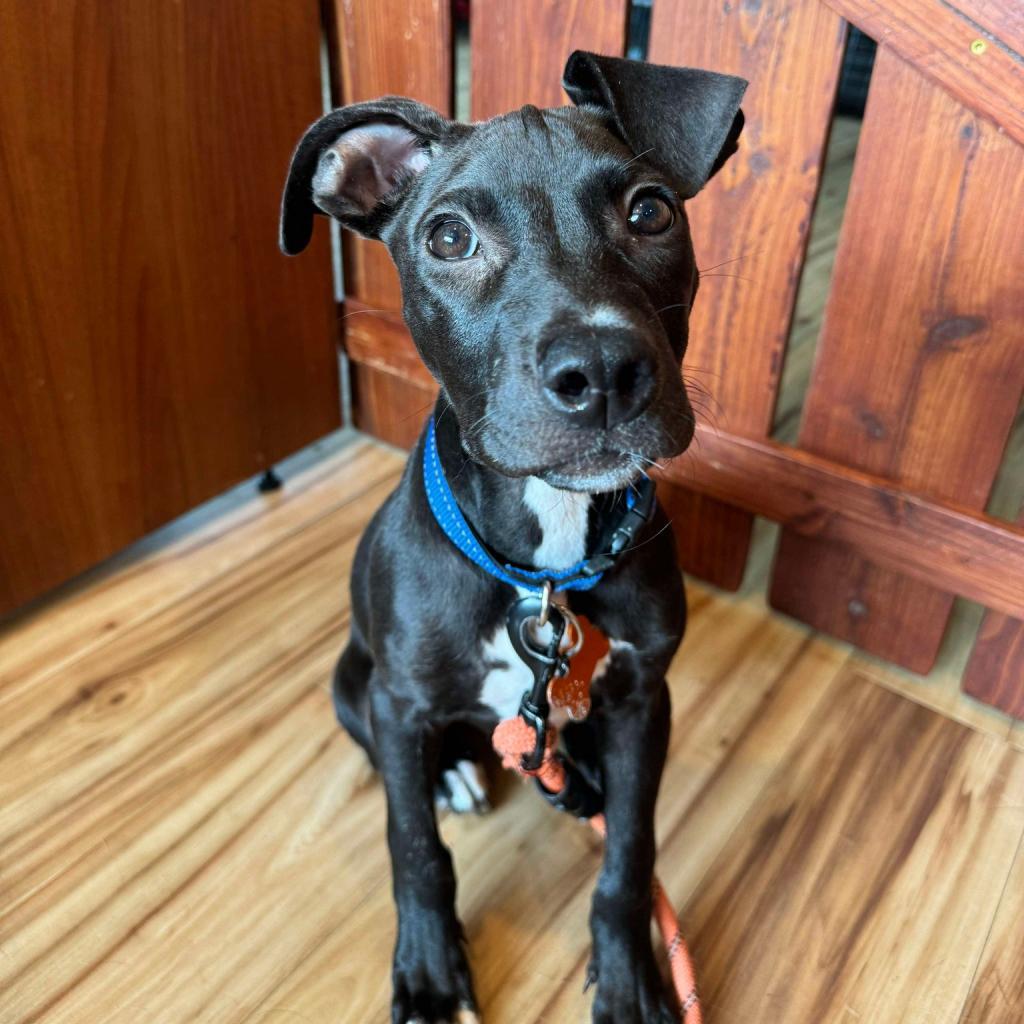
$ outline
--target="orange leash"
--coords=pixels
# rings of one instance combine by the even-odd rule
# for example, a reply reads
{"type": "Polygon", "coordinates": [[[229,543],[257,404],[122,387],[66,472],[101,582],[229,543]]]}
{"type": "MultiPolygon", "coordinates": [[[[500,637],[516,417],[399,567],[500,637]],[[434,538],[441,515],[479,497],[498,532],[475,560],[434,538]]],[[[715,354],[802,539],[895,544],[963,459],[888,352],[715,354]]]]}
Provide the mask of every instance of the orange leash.
{"type": "MultiPolygon", "coordinates": [[[[653,907],[652,912],[666,947],[674,987],[679,1000],[682,1024],[702,1024],[703,1017],[696,989],[695,972],[691,956],[682,934],[677,917],[659,881],[655,878],[652,885],[653,907]]],[[[546,790],[552,793],[560,793],[566,788],[567,778],[564,766],[555,753],[556,731],[550,727],[547,731],[544,757],[539,767],[532,771],[523,767],[523,757],[533,751],[536,738],[532,728],[519,716],[499,722],[492,735],[492,743],[504,766],[521,774],[535,776],[546,790]]],[[[590,824],[603,838],[607,835],[604,814],[597,814],[588,819],[590,824]]]]}

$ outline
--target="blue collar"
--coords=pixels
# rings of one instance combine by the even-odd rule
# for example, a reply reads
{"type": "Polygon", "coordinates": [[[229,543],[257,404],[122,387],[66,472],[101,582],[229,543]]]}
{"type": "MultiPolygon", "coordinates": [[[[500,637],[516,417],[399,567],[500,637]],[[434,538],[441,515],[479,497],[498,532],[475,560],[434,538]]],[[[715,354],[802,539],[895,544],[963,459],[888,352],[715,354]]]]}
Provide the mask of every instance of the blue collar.
{"type": "Polygon", "coordinates": [[[554,591],[589,590],[600,582],[604,574],[631,545],[640,528],[651,518],[654,506],[654,483],[646,475],[625,491],[625,499],[614,503],[615,508],[622,506],[621,519],[610,533],[610,538],[604,550],[583,559],[567,569],[549,569],[531,570],[499,562],[476,535],[461,512],[444,472],[438,450],[434,417],[430,417],[423,452],[423,478],[428,502],[437,523],[454,546],[473,563],[493,577],[503,582],[534,593],[541,593],[546,582],[551,581],[554,591]]]}

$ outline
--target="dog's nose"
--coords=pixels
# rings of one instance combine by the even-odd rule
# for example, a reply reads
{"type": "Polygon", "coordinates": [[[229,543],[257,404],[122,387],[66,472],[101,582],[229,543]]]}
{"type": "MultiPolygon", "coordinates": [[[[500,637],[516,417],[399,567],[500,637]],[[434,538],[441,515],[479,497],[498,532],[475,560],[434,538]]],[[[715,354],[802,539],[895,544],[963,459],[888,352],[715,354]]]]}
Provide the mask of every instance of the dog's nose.
{"type": "Polygon", "coordinates": [[[580,334],[562,334],[548,345],[540,362],[539,373],[542,390],[553,408],[579,427],[609,429],[632,420],[646,408],[654,392],[655,376],[653,363],[642,340],[633,333],[618,331],[585,331],[580,334]]]}

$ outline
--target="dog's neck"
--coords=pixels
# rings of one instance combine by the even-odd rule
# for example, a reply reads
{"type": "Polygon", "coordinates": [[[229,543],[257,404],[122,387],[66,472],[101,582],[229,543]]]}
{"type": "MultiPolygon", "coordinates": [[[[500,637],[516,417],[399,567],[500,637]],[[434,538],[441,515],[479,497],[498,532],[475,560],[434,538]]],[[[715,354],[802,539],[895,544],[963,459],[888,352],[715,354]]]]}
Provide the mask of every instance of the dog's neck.
{"type": "Polygon", "coordinates": [[[460,429],[453,413],[441,406],[437,415],[436,428],[438,451],[444,471],[459,507],[479,538],[501,559],[523,567],[558,569],[568,568],[586,556],[591,538],[593,500],[589,494],[556,489],[536,477],[515,478],[506,476],[471,459],[462,448],[460,429]]]}

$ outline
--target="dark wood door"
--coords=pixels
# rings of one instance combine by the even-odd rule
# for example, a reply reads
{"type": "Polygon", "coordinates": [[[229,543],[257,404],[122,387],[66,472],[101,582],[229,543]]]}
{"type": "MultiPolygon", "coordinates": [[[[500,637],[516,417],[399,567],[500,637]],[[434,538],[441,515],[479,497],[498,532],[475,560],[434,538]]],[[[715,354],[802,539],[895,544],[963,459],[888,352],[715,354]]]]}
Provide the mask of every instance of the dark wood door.
{"type": "Polygon", "coordinates": [[[0,7],[0,609],[7,610],[91,565],[151,529],[338,426],[339,407],[327,233],[320,233],[303,260],[287,260],[276,248],[277,206],[290,151],[299,133],[320,111],[319,8],[317,0],[121,0],[15,0],[0,7]]]}

